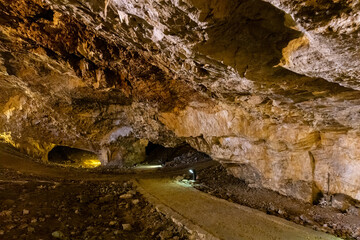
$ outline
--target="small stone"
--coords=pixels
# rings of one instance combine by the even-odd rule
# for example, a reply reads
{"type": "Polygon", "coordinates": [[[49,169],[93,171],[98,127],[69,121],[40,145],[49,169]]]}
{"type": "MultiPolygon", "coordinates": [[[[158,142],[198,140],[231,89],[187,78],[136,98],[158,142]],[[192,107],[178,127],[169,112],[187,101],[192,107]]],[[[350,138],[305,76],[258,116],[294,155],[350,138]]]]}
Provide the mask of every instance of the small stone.
{"type": "Polygon", "coordinates": [[[134,190],[130,190],[126,193],[133,195],[136,195],[137,192],[134,190]]]}
{"type": "Polygon", "coordinates": [[[360,216],[360,208],[358,208],[354,206],[350,206],[347,210],[347,213],[351,215],[360,216]]]}
{"type": "Polygon", "coordinates": [[[139,203],[139,199],[135,199],[131,201],[133,202],[132,203],[135,205],[137,205],[139,203]]]}
{"type": "Polygon", "coordinates": [[[79,214],[79,210],[77,208],[75,211],[75,214],[79,214]]]}
{"type": "Polygon", "coordinates": [[[120,195],[120,197],[118,198],[123,199],[129,199],[133,197],[133,195],[129,193],[125,193],[127,194],[120,195]]]}
{"type": "Polygon", "coordinates": [[[8,216],[8,217],[12,215],[12,211],[10,210],[5,210],[1,212],[0,211],[0,216],[8,216]]]}
{"type": "Polygon", "coordinates": [[[181,181],[185,178],[182,176],[178,176],[174,178],[176,179],[174,180],[179,181],[181,181]]]}
{"type": "Polygon", "coordinates": [[[29,226],[27,225],[29,224],[23,223],[25,224],[21,224],[19,227],[19,229],[23,229],[29,226]]]}
{"type": "Polygon", "coordinates": [[[160,232],[159,236],[161,240],[170,239],[173,235],[174,234],[170,231],[163,230],[165,231],[160,232]]]}
{"type": "Polygon", "coordinates": [[[111,226],[116,225],[118,223],[115,221],[110,221],[109,224],[111,226]]]}
{"type": "Polygon", "coordinates": [[[5,227],[9,230],[10,230],[14,228],[16,226],[12,224],[10,224],[5,227]]]}
{"type": "Polygon", "coordinates": [[[52,234],[53,237],[58,238],[63,238],[64,236],[64,234],[60,231],[54,231],[52,234]]]}
{"type": "Polygon", "coordinates": [[[331,205],[332,207],[337,209],[343,212],[345,212],[351,205],[351,200],[346,196],[342,194],[335,194],[337,195],[333,195],[331,201],[331,205]]]}
{"type": "Polygon", "coordinates": [[[31,219],[31,223],[36,223],[37,221],[37,219],[33,218],[31,219]]]}
{"type": "Polygon", "coordinates": [[[0,230],[0,235],[4,235],[4,230],[0,230]]]}
{"type": "Polygon", "coordinates": [[[115,235],[121,234],[120,233],[120,231],[118,230],[116,230],[112,233],[115,235]]]}
{"type": "Polygon", "coordinates": [[[29,233],[31,233],[35,231],[36,230],[32,227],[28,227],[27,229],[29,233]]]}
{"type": "Polygon", "coordinates": [[[102,203],[104,203],[109,202],[113,200],[113,196],[109,195],[106,195],[106,196],[99,198],[99,202],[102,203]]]}
{"type": "Polygon", "coordinates": [[[131,231],[132,229],[132,228],[131,224],[122,224],[122,226],[123,230],[127,231],[131,231]]]}
{"type": "Polygon", "coordinates": [[[278,211],[279,216],[280,215],[285,215],[286,213],[284,210],[280,209],[278,211]]]}
{"type": "Polygon", "coordinates": [[[29,214],[29,210],[25,209],[23,209],[23,215],[28,215],[29,214]]]}

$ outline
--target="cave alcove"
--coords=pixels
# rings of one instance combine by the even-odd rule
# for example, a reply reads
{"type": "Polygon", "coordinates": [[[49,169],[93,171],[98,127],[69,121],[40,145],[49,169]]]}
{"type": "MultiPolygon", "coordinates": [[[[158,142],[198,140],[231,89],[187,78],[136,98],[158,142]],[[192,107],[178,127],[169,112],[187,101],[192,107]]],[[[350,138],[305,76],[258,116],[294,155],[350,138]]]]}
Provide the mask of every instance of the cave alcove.
{"type": "Polygon", "coordinates": [[[52,163],[69,166],[77,167],[90,168],[97,167],[101,165],[101,163],[97,155],[93,152],[81,149],[58,145],[53,148],[48,154],[48,160],[51,164],[52,163]]]}
{"type": "Polygon", "coordinates": [[[209,156],[201,152],[200,152],[193,148],[188,144],[184,144],[174,147],[165,147],[159,144],[149,142],[146,148],[146,157],[145,162],[150,165],[155,165],[159,164],[165,167],[171,167],[187,165],[191,166],[192,165],[198,162],[212,160],[209,156]]]}

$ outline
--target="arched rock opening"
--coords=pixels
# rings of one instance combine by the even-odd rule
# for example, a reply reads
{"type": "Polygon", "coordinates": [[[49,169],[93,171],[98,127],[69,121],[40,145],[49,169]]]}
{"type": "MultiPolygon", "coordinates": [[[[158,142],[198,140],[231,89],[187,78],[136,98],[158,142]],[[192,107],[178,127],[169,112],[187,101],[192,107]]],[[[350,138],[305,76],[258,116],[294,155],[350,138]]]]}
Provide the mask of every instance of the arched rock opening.
{"type": "Polygon", "coordinates": [[[91,168],[96,167],[101,165],[98,155],[90,151],[64,146],[55,146],[48,154],[48,161],[52,163],[60,164],[77,167],[91,168]]]}
{"type": "Polygon", "coordinates": [[[149,164],[160,164],[166,167],[172,167],[182,165],[191,165],[198,162],[212,160],[209,156],[204,153],[200,152],[193,148],[188,144],[181,145],[173,148],[169,147],[165,147],[161,145],[150,142],[149,143],[146,148],[146,158],[145,162],[149,164]]]}

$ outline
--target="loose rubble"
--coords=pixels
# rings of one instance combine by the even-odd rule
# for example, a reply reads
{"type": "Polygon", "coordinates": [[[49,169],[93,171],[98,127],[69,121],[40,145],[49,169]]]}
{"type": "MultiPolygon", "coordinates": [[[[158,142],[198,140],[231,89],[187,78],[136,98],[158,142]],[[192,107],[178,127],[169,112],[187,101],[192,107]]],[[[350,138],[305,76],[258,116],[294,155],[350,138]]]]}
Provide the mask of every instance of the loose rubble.
{"type": "Polygon", "coordinates": [[[85,181],[62,180],[58,182],[49,181],[45,183],[33,180],[28,175],[26,183],[20,184],[15,179],[19,178],[19,174],[0,168],[0,179],[7,179],[0,182],[0,239],[104,239],[188,239],[188,233],[158,212],[137,192],[130,182],[85,181]]]}

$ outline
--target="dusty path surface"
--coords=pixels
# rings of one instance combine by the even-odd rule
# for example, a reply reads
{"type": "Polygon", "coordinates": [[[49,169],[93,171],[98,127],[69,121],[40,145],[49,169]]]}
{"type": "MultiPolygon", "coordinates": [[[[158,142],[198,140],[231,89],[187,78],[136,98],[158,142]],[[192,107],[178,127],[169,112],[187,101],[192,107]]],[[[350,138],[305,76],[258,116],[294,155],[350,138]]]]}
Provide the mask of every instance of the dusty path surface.
{"type": "Polygon", "coordinates": [[[304,227],[282,219],[277,217],[267,215],[263,212],[219,199],[203,193],[195,189],[188,185],[165,179],[139,179],[138,181],[140,186],[160,202],[164,204],[184,217],[195,223],[218,239],[234,240],[247,239],[245,240],[276,239],[293,240],[297,239],[301,240],[308,239],[324,239],[322,240],[339,239],[336,237],[315,231],[309,228],[304,227]]]}
{"type": "MultiPolygon", "coordinates": [[[[216,238],[229,240],[234,239],[285,239],[289,240],[294,239],[338,239],[334,237],[293,223],[280,218],[267,215],[265,213],[223,200],[201,192],[195,189],[189,185],[181,184],[172,180],[174,176],[188,171],[185,169],[177,169],[167,172],[158,171],[154,172],[114,172],[110,173],[97,171],[93,172],[85,171],[81,169],[62,168],[46,165],[29,160],[26,156],[19,153],[10,148],[4,148],[0,146],[0,169],[10,169],[21,173],[20,179],[13,179],[13,182],[27,180],[29,175],[33,178],[40,177],[44,180],[57,181],[60,179],[67,181],[73,180],[80,181],[99,181],[99,185],[110,181],[117,182],[121,182],[137,178],[140,186],[156,200],[175,212],[194,226],[198,226],[216,238]]],[[[207,166],[212,163],[198,163],[199,168],[207,166]]],[[[7,182],[6,178],[0,180],[7,182]]]]}

